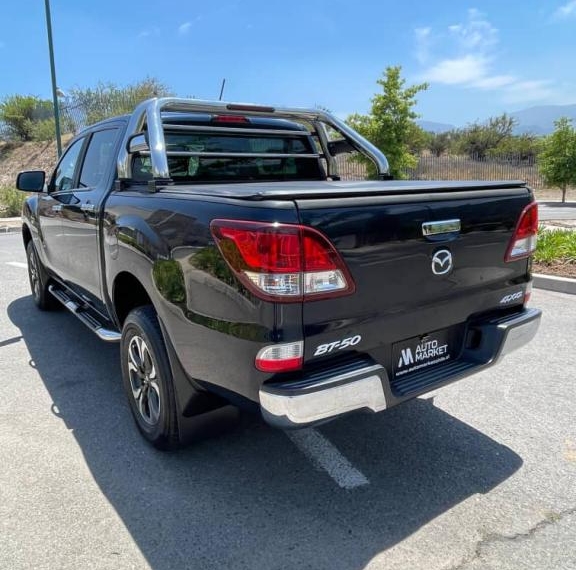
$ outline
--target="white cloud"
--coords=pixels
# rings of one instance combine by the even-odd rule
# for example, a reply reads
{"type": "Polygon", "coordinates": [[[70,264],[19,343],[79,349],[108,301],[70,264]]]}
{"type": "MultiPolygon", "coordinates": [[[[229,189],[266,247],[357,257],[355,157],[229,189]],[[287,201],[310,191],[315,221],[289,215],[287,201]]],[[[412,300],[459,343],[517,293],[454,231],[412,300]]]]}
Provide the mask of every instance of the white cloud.
{"type": "Polygon", "coordinates": [[[139,38],[154,37],[159,36],[161,32],[159,28],[157,27],[152,27],[154,28],[146,29],[142,30],[138,35],[139,38]]]}
{"type": "Polygon", "coordinates": [[[189,22],[185,22],[178,27],[178,34],[180,35],[184,35],[188,34],[193,23],[189,22]]]}
{"type": "MultiPolygon", "coordinates": [[[[544,100],[552,98],[554,94],[552,82],[541,80],[526,80],[509,73],[498,73],[496,69],[497,57],[497,47],[499,42],[498,31],[477,9],[469,9],[465,22],[452,25],[443,33],[435,33],[429,28],[419,28],[415,30],[416,59],[426,67],[422,73],[422,79],[433,83],[492,91],[499,91],[504,99],[511,102],[544,100]],[[430,50],[433,41],[444,51],[444,57],[435,57],[430,50]],[[426,57],[421,57],[424,52],[426,57]]],[[[576,9],[576,0],[572,1],[576,9]]]]}
{"type": "Polygon", "coordinates": [[[469,54],[459,58],[441,60],[426,71],[424,77],[428,81],[451,85],[464,84],[476,81],[482,78],[486,75],[487,62],[484,56],[469,54]]]}
{"type": "Polygon", "coordinates": [[[483,50],[498,43],[498,30],[487,21],[482,13],[475,9],[470,9],[468,12],[468,18],[467,22],[453,25],[448,28],[450,34],[458,43],[462,49],[467,50],[479,49],[483,50]]]}
{"type": "Polygon", "coordinates": [[[570,0],[565,4],[557,8],[552,16],[556,19],[565,19],[571,17],[576,16],[576,0],[570,0]]]}
{"type": "Polygon", "coordinates": [[[427,63],[429,59],[430,45],[431,28],[428,27],[424,28],[415,28],[416,48],[415,55],[419,63],[423,64],[427,63]]]}

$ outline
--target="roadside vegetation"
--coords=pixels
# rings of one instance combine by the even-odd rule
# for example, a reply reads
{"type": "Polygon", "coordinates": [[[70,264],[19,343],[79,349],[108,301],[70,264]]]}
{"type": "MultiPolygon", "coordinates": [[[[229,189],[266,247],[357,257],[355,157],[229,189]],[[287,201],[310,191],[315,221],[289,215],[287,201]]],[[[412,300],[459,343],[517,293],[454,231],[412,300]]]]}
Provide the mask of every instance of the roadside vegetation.
{"type": "Polygon", "coordinates": [[[8,187],[0,187],[0,218],[15,217],[20,216],[22,210],[22,206],[27,196],[27,193],[8,187]]]}
{"type": "Polygon", "coordinates": [[[563,277],[576,278],[576,231],[567,229],[539,229],[537,247],[533,260],[533,273],[550,274],[563,277]]]}
{"type": "Polygon", "coordinates": [[[534,261],[538,263],[545,264],[560,263],[576,265],[576,231],[570,230],[551,230],[540,230],[538,236],[537,249],[534,256],[534,261]]]}

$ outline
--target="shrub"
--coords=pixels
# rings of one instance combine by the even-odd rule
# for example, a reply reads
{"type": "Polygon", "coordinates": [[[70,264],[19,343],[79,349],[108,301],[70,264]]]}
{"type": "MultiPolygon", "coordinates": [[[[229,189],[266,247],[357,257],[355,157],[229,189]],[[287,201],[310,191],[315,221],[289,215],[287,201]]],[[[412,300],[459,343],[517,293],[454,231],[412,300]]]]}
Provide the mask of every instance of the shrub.
{"type": "Polygon", "coordinates": [[[541,229],[538,234],[537,250],[534,255],[534,261],[539,263],[548,264],[556,262],[576,264],[576,231],[568,230],[543,230],[541,229]]]}
{"type": "Polygon", "coordinates": [[[27,196],[27,194],[14,188],[5,187],[0,189],[0,217],[15,217],[21,214],[23,204],[27,196]]]}

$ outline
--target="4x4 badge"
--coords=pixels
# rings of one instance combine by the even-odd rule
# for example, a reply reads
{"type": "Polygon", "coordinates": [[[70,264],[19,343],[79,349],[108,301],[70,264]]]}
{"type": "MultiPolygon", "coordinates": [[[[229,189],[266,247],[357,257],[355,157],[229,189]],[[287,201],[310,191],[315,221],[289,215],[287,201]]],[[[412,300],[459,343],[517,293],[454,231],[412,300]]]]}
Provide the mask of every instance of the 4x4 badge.
{"type": "Polygon", "coordinates": [[[453,260],[452,255],[450,251],[446,249],[442,249],[435,253],[432,259],[432,272],[436,275],[444,275],[448,273],[452,270],[453,266],[453,260]]]}

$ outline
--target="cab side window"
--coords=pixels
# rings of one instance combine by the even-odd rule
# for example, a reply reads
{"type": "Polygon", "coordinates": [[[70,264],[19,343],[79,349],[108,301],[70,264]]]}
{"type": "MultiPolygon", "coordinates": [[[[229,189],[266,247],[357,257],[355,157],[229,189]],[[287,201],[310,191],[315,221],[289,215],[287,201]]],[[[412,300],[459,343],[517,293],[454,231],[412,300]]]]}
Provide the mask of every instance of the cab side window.
{"type": "Polygon", "coordinates": [[[78,140],[71,146],[66,151],[58,165],[50,185],[50,191],[57,192],[71,190],[74,186],[74,176],[79,157],[81,152],[84,141],[84,138],[78,140]]]}
{"type": "Polygon", "coordinates": [[[93,188],[98,186],[102,181],[113,161],[113,154],[116,138],[118,133],[118,129],[109,129],[98,131],[93,134],[88,147],[82,167],[80,175],[79,188],[93,188]]]}

